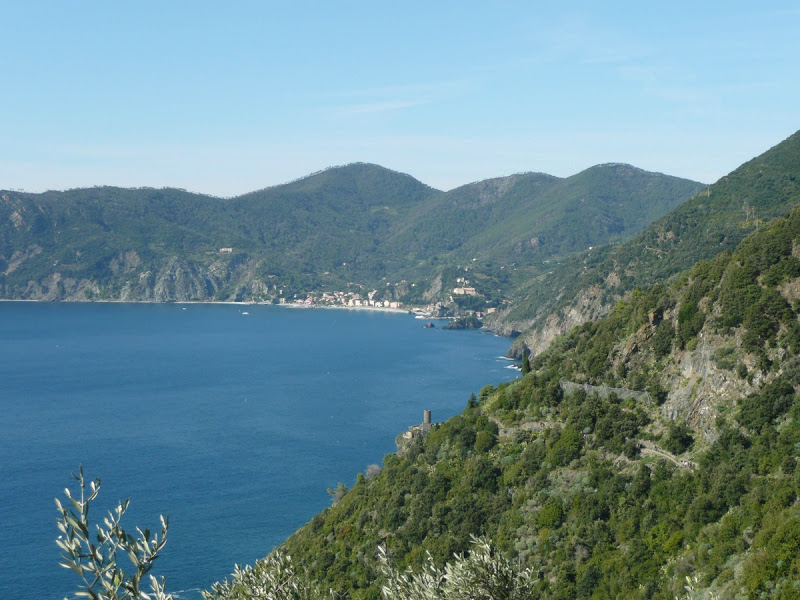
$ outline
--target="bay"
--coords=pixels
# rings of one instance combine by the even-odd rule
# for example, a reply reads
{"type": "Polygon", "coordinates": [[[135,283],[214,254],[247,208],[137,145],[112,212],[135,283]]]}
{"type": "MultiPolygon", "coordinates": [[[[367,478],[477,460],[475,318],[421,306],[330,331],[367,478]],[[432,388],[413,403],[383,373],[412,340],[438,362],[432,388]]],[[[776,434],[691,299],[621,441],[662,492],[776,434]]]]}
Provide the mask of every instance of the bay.
{"type": "Polygon", "coordinates": [[[376,311],[310,310],[243,305],[63,304],[7,302],[0,304],[0,522],[0,594],[4,598],[62,598],[76,592],[77,576],[58,566],[55,497],[63,497],[63,487],[75,488],[69,474],[82,464],[88,478],[102,478],[101,494],[91,516],[97,520],[120,499],[131,497],[131,505],[122,525],[157,528],[159,514],[170,515],[169,541],[153,572],[167,577],[167,589],[178,598],[200,599],[199,590],[230,574],[234,564],[254,563],[331,502],[325,489],[354,483],[356,474],[395,450],[394,436],[422,419],[423,409],[432,409],[434,422],[461,412],[471,392],[516,376],[503,357],[509,341],[480,332],[422,329],[422,322],[407,315],[376,311]]]}

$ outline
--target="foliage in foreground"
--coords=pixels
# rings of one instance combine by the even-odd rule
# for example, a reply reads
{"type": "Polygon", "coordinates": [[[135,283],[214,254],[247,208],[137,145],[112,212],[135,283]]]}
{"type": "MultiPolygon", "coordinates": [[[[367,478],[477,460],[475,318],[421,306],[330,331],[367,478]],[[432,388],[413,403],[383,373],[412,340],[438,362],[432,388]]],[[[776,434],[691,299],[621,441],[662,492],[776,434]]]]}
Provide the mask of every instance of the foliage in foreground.
{"type": "Polygon", "coordinates": [[[458,554],[442,568],[438,568],[429,554],[422,569],[416,573],[410,568],[400,572],[390,564],[383,546],[380,551],[381,571],[387,582],[381,589],[384,600],[451,600],[462,599],[485,600],[521,600],[532,598],[538,584],[530,569],[518,570],[503,556],[495,552],[487,540],[473,537],[471,554],[458,554]]]}
{"type": "MultiPolygon", "coordinates": [[[[382,579],[381,596],[384,600],[526,600],[532,598],[538,583],[529,569],[519,570],[494,550],[486,539],[473,538],[471,553],[457,554],[443,567],[438,567],[429,554],[423,567],[416,571],[410,569],[400,570],[392,565],[384,547],[379,547],[379,562],[382,579]]],[[[211,591],[203,593],[205,600],[312,600],[338,597],[334,591],[324,594],[317,587],[298,574],[289,556],[278,550],[252,567],[236,567],[231,579],[214,585],[211,591]]]]}
{"type": "MultiPolygon", "coordinates": [[[[62,551],[63,567],[70,569],[81,577],[80,591],[75,595],[96,600],[173,600],[165,591],[165,582],[150,575],[151,593],[147,593],[140,589],[141,580],[151,569],[156,558],[166,543],[168,519],[161,517],[162,527],[160,536],[137,528],[138,539],[124,531],[120,524],[129,504],[129,500],[120,503],[103,521],[103,525],[96,524],[96,545],[90,534],[89,508],[100,491],[100,479],[86,483],[81,466],[78,475],[73,474],[79,485],[80,497],[75,499],[68,488],[65,493],[71,505],[65,508],[57,498],[56,503],[59,513],[58,527],[62,534],[56,541],[62,551]],[[123,571],[120,561],[123,554],[129,558],[135,570],[130,576],[123,571]]],[[[426,564],[416,573],[410,569],[400,570],[393,566],[384,547],[378,548],[378,560],[382,577],[382,597],[386,600],[499,600],[523,600],[531,598],[537,582],[529,569],[519,570],[493,549],[486,539],[472,538],[472,552],[457,555],[442,568],[436,566],[432,557],[428,554],[426,564]]],[[[214,584],[211,590],[202,592],[205,600],[318,600],[339,598],[335,592],[322,593],[317,585],[297,571],[289,555],[277,550],[254,566],[236,567],[231,579],[214,584]]]]}
{"type": "Polygon", "coordinates": [[[202,592],[204,600],[313,600],[325,598],[317,587],[304,578],[296,571],[290,556],[278,550],[251,566],[241,567],[237,564],[230,579],[213,584],[211,590],[202,592]]]}
{"type": "Polygon", "coordinates": [[[61,566],[71,569],[81,578],[80,589],[76,595],[96,600],[171,600],[172,596],[164,591],[164,579],[158,580],[150,574],[150,594],[140,588],[142,577],[148,574],[167,541],[168,518],[161,517],[161,532],[154,535],[147,529],[143,531],[137,527],[138,538],[126,532],[119,524],[129,505],[129,499],[119,503],[113,512],[109,512],[102,525],[95,524],[96,535],[92,536],[89,515],[90,504],[97,498],[100,488],[100,480],[96,479],[86,484],[82,467],[77,475],[71,475],[79,482],[80,498],[75,498],[67,487],[65,494],[70,503],[65,507],[57,498],[55,502],[59,512],[58,527],[61,533],[56,542],[62,552],[61,566]],[[127,556],[133,567],[131,574],[122,570],[121,555],[127,556]]]}

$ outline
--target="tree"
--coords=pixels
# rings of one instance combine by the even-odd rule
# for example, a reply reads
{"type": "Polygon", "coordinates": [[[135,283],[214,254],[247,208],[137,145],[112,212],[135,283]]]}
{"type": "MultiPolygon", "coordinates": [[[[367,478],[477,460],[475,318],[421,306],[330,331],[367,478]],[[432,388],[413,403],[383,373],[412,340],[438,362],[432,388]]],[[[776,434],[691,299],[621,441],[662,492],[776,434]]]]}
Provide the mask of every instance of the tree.
{"type": "MultiPolygon", "coordinates": [[[[493,548],[486,539],[472,537],[472,553],[457,554],[442,568],[437,567],[429,553],[426,564],[417,572],[408,569],[401,571],[391,564],[384,547],[379,547],[379,568],[384,580],[381,591],[383,600],[529,600],[540,585],[530,569],[521,570],[493,548]]],[[[252,567],[236,567],[231,579],[213,585],[211,591],[203,592],[204,600],[320,600],[334,597],[333,591],[326,595],[315,585],[303,577],[302,570],[294,565],[291,558],[279,549],[252,567]]]]}
{"type": "Polygon", "coordinates": [[[692,431],[689,427],[682,423],[671,422],[669,426],[667,433],[662,442],[664,447],[673,454],[680,454],[687,450],[692,444],[694,440],[692,435],[692,431]]]}
{"type": "Polygon", "coordinates": [[[307,584],[295,568],[290,557],[279,550],[276,551],[256,563],[254,567],[248,565],[243,568],[236,565],[230,580],[213,584],[211,591],[202,591],[204,600],[317,600],[325,597],[315,586],[307,584]]]}
{"type": "Polygon", "coordinates": [[[80,492],[79,499],[72,496],[69,488],[64,491],[71,505],[65,508],[56,497],[55,502],[59,512],[58,525],[61,534],[56,542],[62,552],[62,561],[60,565],[73,571],[82,578],[81,591],[77,595],[97,600],[171,600],[172,596],[164,591],[165,582],[150,575],[151,594],[146,593],[140,589],[141,578],[149,572],[167,541],[168,518],[161,517],[161,534],[152,535],[149,529],[142,530],[137,527],[138,539],[121,528],[120,522],[129,505],[129,499],[119,503],[113,512],[109,512],[102,525],[95,524],[96,536],[90,535],[91,528],[88,516],[90,505],[97,497],[100,489],[100,479],[96,479],[87,486],[81,466],[78,475],[72,474],[73,478],[78,481],[80,492]],[[135,570],[130,576],[123,571],[118,554],[127,556],[135,570]],[[93,536],[97,543],[92,542],[93,536]]]}
{"type": "Polygon", "coordinates": [[[327,491],[331,497],[332,504],[335,504],[341,500],[346,494],[348,490],[346,486],[341,482],[339,482],[336,488],[328,488],[327,491]]]}
{"type": "Polygon", "coordinates": [[[458,554],[441,569],[436,567],[430,554],[427,562],[419,572],[415,573],[411,570],[399,571],[389,563],[384,547],[379,548],[381,571],[386,581],[382,588],[383,600],[495,600],[499,599],[516,600],[526,600],[532,598],[539,583],[530,569],[519,570],[507,559],[493,549],[486,539],[472,537],[472,552],[468,555],[458,554]]]}
{"type": "Polygon", "coordinates": [[[531,369],[529,358],[529,352],[526,347],[523,350],[522,362],[521,365],[521,369],[523,376],[529,373],[531,369]]]}

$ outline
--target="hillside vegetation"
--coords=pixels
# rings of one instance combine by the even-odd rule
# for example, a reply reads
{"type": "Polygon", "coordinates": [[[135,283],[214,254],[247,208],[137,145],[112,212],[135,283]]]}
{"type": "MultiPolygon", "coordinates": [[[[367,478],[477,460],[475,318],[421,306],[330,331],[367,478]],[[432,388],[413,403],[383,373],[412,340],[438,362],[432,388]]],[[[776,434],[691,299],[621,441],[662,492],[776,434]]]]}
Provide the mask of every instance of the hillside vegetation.
{"type": "Polygon", "coordinates": [[[698,260],[709,259],[724,249],[732,250],[748,234],[770,219],[785,213],[800,201],[800,131],[766,152],[746,163],[655,222],[633,239],[573,256],[523,285],[513,297],[509,310],[495,316],[489,327],[501,332],[515,330],[525,332],[516,345],[519,356],[523,344],[536,353],[540,352],[560,333],[578,324],[605,315],[624,293],[660,282],[688,268],[698,260]]]}
{"type": "Polygon", "coordinates": [[[624,164],[608,164],[593,167],[566,179],[536,173],[516,175],[469,184],[436,197],[427,206],[423,217],[390,242],[396,247],[423,250],[436,255],[452,251],[457,258],[512,263],[537,263],[548,258],[564,256],[579,250],[627,238],[701,189],[703,185],[676,178],[648,172],[624,164]]]}
{"type": "Polygon", "coordinates": [[[471,535],[485,535],[507,560],[534,573],[537,598],[699,598],[712,591],[716,598],[797,598],[800,594],[800,471],[800,401],[795,390],[800,383],[800,207],[746,238],[735,250],[697,264],[671,285],[636,291],[617,304],[608,317],[572,330],[533,361],[530,373],[511,382],[484,388],[459,416],[437,426],[399,455],[388,455],[379,474],[360,475],[350,491],[339,490],[334,504],[290,538],[283,547],[306,579],[355,599],[380,597],[379,545],[399,567],[423,568],[428,552],[438,566],[470,548],[471,535]],[[632,396],[627,390],[647,391],[647,395],[632,396]]]}
{"type": "Polygon", "coordinates": [[[323,171],[291,183],[226,200],[174,189],[126,189],[103,187],[37,194],[0,191],[0,297],[9,299],[167,301],[190,300],[275,301],[340,289],[378,289],[382,298],[409,303],[446,299],[456,283],[455,268],[467,266],[480,294],[479,307],[496,306],[546,259],[631,236],[701,188],[700,184],[619,165],[603,165],[565,179],[533,173],[480,182],[443,194],[410,177],[375,165],[355,164],[323,171]]]}

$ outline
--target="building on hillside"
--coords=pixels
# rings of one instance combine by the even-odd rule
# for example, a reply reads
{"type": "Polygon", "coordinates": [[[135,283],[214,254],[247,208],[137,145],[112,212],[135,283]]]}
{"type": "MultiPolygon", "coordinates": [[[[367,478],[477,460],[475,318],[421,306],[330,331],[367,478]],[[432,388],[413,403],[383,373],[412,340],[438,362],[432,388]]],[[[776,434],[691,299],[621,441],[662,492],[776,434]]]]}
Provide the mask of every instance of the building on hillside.
{"type": "Polygon", "coordinates": [[[430,431],[433,426],[431,422],[431,409],[425,409],[423,415],[423,421],[421,424],[412,426],[405,432],[396,437],[397,455],[401,456],[407,451],[416,440],[423,440],[430,431]]]}
{"type": "Polygon", "coordinates": [[[455,295],[477,295],[476,289],[471,287],[455,287],[452,293],[455,295]]]}

